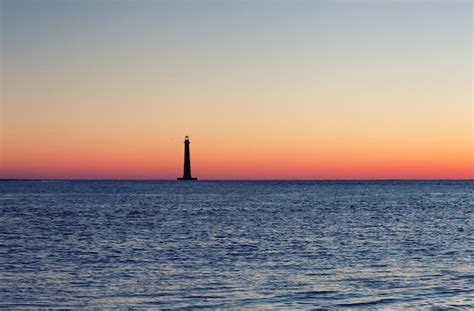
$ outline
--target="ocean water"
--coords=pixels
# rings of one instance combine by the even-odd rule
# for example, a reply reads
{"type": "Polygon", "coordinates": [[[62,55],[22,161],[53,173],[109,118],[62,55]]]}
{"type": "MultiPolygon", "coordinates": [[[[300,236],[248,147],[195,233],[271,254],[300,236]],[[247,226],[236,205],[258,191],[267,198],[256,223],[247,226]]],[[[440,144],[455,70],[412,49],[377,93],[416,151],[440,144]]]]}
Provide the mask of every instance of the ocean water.
{"type": "Polygon", "coordinates": [[[77,307],[100,308],[234,308],[238,309],[275,308],[291,309],[340,308],[474,308],[474,181],[204,181],[192,182],[158,181],[0,181],[0,307],[43,308],[77,307]]]}

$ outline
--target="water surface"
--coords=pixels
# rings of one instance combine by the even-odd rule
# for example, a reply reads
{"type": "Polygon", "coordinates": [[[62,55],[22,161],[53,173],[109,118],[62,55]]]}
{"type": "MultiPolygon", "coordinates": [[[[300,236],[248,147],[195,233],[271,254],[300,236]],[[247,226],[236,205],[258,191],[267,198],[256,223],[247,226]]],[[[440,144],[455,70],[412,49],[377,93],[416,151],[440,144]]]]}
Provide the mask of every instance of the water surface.
{"type": "Polygon", "coordinates": [[[112,308],[138,307],[167,308],[199,307],[208,308],[358,308],[455,307],[474,308],[474,181],[383,181],[361,182],[233,181],[219,182],[208,181],[188,182],[164,181],[0,181],[0,307],[89,307],[112,308]]]}

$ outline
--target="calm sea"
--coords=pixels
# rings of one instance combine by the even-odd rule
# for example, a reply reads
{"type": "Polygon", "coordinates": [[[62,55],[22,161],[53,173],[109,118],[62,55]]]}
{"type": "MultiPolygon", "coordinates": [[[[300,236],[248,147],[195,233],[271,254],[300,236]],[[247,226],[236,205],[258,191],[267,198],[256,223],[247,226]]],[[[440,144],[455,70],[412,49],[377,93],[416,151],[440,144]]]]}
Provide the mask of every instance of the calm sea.
{"type": "Polygon", "coordinates": [[[474,308],[474,181],[256,181],[209,181],[187,182],[165,181],[0,181],[0,306],[30,308],[71,307],[126,308],[276,308],[295,309],[324,308],[474,308]]]}

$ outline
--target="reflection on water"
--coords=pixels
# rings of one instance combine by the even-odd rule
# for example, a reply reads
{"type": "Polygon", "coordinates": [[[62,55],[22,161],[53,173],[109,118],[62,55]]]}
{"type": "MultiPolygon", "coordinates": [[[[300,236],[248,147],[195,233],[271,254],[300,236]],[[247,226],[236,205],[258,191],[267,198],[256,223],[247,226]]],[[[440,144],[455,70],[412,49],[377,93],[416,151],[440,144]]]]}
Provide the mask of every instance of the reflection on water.
{"type": "Polygon", "coordinates": [[[474,181],[380,182],[218,182],[66,181],[53,183],[29,182],[0,182],[0,307],[144,307],[167,308],[191,307],[244,308],[378,307],[382,308],[425,307],[474,307],[474,181]]]}

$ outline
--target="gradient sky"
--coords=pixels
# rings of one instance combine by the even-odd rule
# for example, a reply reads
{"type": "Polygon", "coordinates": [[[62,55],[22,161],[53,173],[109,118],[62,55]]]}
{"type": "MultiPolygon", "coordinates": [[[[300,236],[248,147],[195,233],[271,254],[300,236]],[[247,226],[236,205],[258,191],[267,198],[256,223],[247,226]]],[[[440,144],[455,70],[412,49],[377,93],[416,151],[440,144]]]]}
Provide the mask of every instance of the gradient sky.
{"type": "Polygon", "coordinates": [[[473,137],[472,78],[472,1],[197,1],[43,1],[1,0],[1,143],[0,178],[174,178],[182,174],[184,135],[190,135],[193,174],[201,179],[348,179],[473,178],[473,137]]]}

